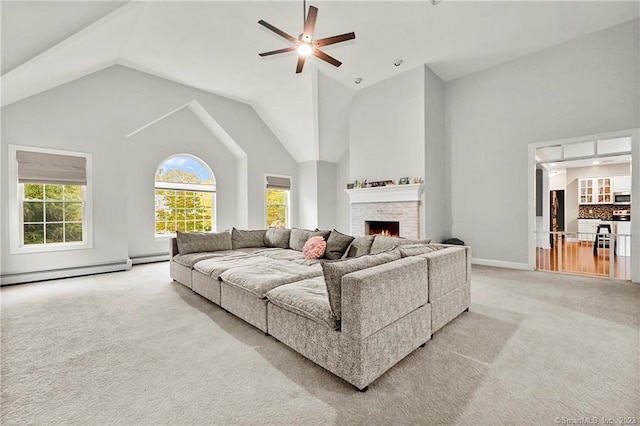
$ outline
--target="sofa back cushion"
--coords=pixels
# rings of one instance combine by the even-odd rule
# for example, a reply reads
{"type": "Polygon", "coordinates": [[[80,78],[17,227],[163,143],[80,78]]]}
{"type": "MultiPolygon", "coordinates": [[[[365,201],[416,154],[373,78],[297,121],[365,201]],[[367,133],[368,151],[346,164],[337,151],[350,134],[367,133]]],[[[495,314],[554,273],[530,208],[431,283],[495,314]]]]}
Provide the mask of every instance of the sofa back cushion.
{"type": "Polygon", "coordinates": [[[400,246],[399,250],[403,258],[407,257],[416,256],[423,254],[430,253],[447,247],[445,246],[429,244],[413,244],[409,245],[400,246]]]}
{"type": "Polygon", "coordinates": [[[347,235],[341,233],[334,229],[330,233],[326,241],[327,245],[325,253],[325,258],[332,260],[338,260],[342,258],[346,251],[349,246],[354,239],[354,237],[347,235]]]}
{"type": "Polygon", "coordinates": [[[213,233],[201,233],[197,232],[185,233],[178,231],[177,234],[177,240],[178,250],[180,254],[185,254],[203,252],[211,252],[232,249],[232,244],[231,233],[227,232],[213,233]]]}
{"type": "Polygon", "coordinates": [[[401,258],[399,251],[394,250],[389,252],[373,255],[368,255],[353,259],[350,259],[338,262],[327,262],[322,264],[323,272],[329,298],[331,310],[336,319],[340,320],[342,315],[341,309],[342,303],[342,277],[353,272],[397,260],[401,258]]]}
{"type": "Polygon", "coordinates": [[[371,247],[375,237],[373,234],[368,236],[361,236],[357,237],[353,240],[346,253],[346,258],[355,258],[370,254],[371,250],[371,247]]]}
{"type": "Polygon", "coordinates": [[[330,231],[310,230],[306,230],[304,229],[292,228],[289,243],[290,248],[298,251],[302,251],[305,244],[310,237],[315,236],[323,236],[324,240],[328,238],[330,231]]]}
{"type": "Polygon", "coordinates": [[[264,245],[269,248],[281,248],[285,249],[289,248],[289,243],[291,230],[283,228],[268,228],[265,233],[264,240],[264,245]]]}
{"type": "Polygon", "coordinates": [[[380,235],[376,235],[371,248],[371,254],[376,254],[387,251],[399,246],[405,245],[426,244],[430,243],[431,239],[417,240],[409,239],[397,237],[386,236],[380,235]]]}
{"type": "Polygon", "coordinates": [[[232,240],[232,245],[233,249],[246,248],[261,247],[265,247],[264,241],[266,230],[239,230],[234,227],[231,234],[232,240]]]}

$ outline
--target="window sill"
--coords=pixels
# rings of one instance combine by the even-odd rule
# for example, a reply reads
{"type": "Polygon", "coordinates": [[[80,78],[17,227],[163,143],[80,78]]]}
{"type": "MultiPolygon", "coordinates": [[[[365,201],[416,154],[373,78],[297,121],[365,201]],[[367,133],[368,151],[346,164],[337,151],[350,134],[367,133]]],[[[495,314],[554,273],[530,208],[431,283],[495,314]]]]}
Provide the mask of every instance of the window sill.
{"type": "Polygon", "coordinates": [[[92,244],[85,242],[80,243],[76,243],[44,244],[25,245],[11,248],[10,254],[26,254],[41,253],[63,251],[78,250],[91,249],[93,248],[92,244]]]}
{"type": "Polygon", "coordinates": [[[176,234],[156,234],[154,235],[155,241],[167,241],[171,239],[176,237],[176,234]]]}

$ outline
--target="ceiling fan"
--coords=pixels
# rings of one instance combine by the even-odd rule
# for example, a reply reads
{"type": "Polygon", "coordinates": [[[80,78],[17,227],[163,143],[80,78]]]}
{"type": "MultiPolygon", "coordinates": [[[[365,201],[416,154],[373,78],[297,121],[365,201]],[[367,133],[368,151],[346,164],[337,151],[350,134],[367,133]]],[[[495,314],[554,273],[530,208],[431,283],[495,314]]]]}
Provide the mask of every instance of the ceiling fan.
{"type": "Polygon", "coordinates": [[[305,14],[306,8],[306,2],[303,2],[303,17],[304,29],[302,34],[295,38],[263,20],[259,20],[258,23],[292,43],[293,46],[268,52],[258,53],[262,57],[283,53],[298,51],[298,57],[296,69],[296,73],[301,73],[307,56],[312,55],[334,66],[338,67],[343,63],[321,51],[319,48],[349,40],[355,39],[355,33],[352,32],[316,40],[313,40],[313,35],[318,9],[310,5],[308,14],[305,14]]]}

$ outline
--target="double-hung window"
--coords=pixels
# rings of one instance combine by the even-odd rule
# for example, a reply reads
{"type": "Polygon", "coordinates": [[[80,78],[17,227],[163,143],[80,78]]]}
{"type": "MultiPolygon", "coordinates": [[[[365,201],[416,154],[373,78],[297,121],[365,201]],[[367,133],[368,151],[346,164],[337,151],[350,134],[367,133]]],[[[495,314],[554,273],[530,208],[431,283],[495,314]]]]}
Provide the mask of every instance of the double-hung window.
{"type": "Polygon", "coordinates": [[[290,228],[290,202],[291,178],[283,176],[276,176],[266,175],[266,223],[267,227],[290,228]]]}
{"type": "Polygon", "coordinates": [[[91,227],[90,178],[91,154],[10,145],[9,156],[13,159],[9,173],[16,178],[10,184],[11,199],[17,201],[11,204],[10,217],[12,225],[10,231],[10,253],[23,253],[88,248],[92,248],[91,227]]]}

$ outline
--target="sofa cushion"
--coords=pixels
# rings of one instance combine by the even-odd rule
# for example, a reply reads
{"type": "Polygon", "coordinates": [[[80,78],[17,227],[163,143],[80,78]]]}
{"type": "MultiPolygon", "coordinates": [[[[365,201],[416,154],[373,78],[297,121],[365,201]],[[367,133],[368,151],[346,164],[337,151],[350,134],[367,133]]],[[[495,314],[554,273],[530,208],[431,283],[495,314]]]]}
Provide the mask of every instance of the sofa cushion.
{"type": "Polygon", "coordinates": [[[266,263],[273,262],[273,260],[265,257],[254,255],[244,255],[246,256],[236,257],[212,258],[201,261],[194,265],[194,269],[217,280],[222,273],[231,269],[262,263],[266,263]]]}
{"type": "Polygon", "coordinates": [[[399,248],[400,253],[403,258],[408,257],[415,256],[428,253],[446,248],[445,246],[440,246],[428,244],[414,244],[401,246],[399,248]]]}
{"type": "Polygon", "coordinates": [[[232,240],[232,245],[233,249],[248,248],[261,247],[265,247],[264,241],[266,230],[239,230],[234,227],[231,234],[232,240]]]}
{"type": "Polygon", "coordinates": [[[380,235],[376,235],[371,248],[371,254],[376,254],[391,250],[395,247],[405,245],[426,244],[430,243],[430,239],[420,240],[416,240],[397,237],[386,236],[380,235]]]}
{"type": "Polygon", "coordinates": [[[347,249],[351,243],[354,239],[354,237],[340,233],[340,232],[334,229],[330,232],[329,236],[326,241],[327,245],[325,253],[325,258],[332,260],[336,260],[341,259],[344,255],[347,249]]]}
{"type": "Polygon", "coordinates": [[[360,270],[368,268],[393,261],[401,258],[399,251],[394,250],[389,252],[372,255],[363,256],[358,258],[345,260],[340,262],[330,262],[322,263],[323,273],[327,289],[331,309],[336,319],[341,320],[341,305],[342,279],[344,275],[360,270]]]}
{"type": "Polygon", "coordinates": [[[291,230],[282,228],[268,228],[265,233],[264,240],[264,246],[270,248],[281,248],[285,249],[289,248],[289,243],[291,230]]]}
{"type": "Polygon", "coordinates": [[[266,293],[273,289],[282,285],[322,275],[322,270],[318,267],[309,267],[285,261],[270,260],[268,263],[260,263],[237,268],[229,269],[220,275],[221,280],[230,285],[244,289],[259,298],[264,298],[266,293]]]}
{"type": "Polygon", "coordinates": [[[304,245],[309,238],[313,236],[324,236],[327,231],[317,231],[294,228],[291,231],[289,243],[289,247],[294,250],[301,251],[303,250],[304,245]]]}
{"type": "Polygon", "coordinates": [[[373,234],[369,236],[361,236],[357,237],[353,240],[346,253],[346,258],[350,258],[359,257],[370,254],[372,245],[375,237],[373,234]]]}
{"type": "Polygon", "coordinates": [[[332,314],[330,307],[325,283],[323,277],[312,278],[281,286],[269,291],[266,295],[270,302],[279,307],[304,317],[335,330],[338,330],[340,324],[332,314]]]}
{"type": "Polygon", "coordinates": [[[303,253],[295,250],[278,248],[265,248],[256,252],[255,254],[277,260],[286,260],[290,261],[295,260],[301,260],[306,259],[303,253]]]}
{"type": "Polygon", "coordinates": [[[232,248],[231,234],[229,232],[211,233],[202,233],[196,232],[186,233],[178,231],[177,234],[177,240],[178,250],[180,254],[185,254],[203,252],[212,252],[224,250],[231,250],[232,248]]]}
{"type": "Polygon", "coordinates": [[[244,253],[235,253],[229,250],[230,251],[224,250],[226,251],[196,253],[182,254],[175,255],[173,259],[176,263],[191,268],[198,262],[204,260],[211,258],[217,257],[230,256],[237,256],[239,257],[247,255],[244,253]]]}

